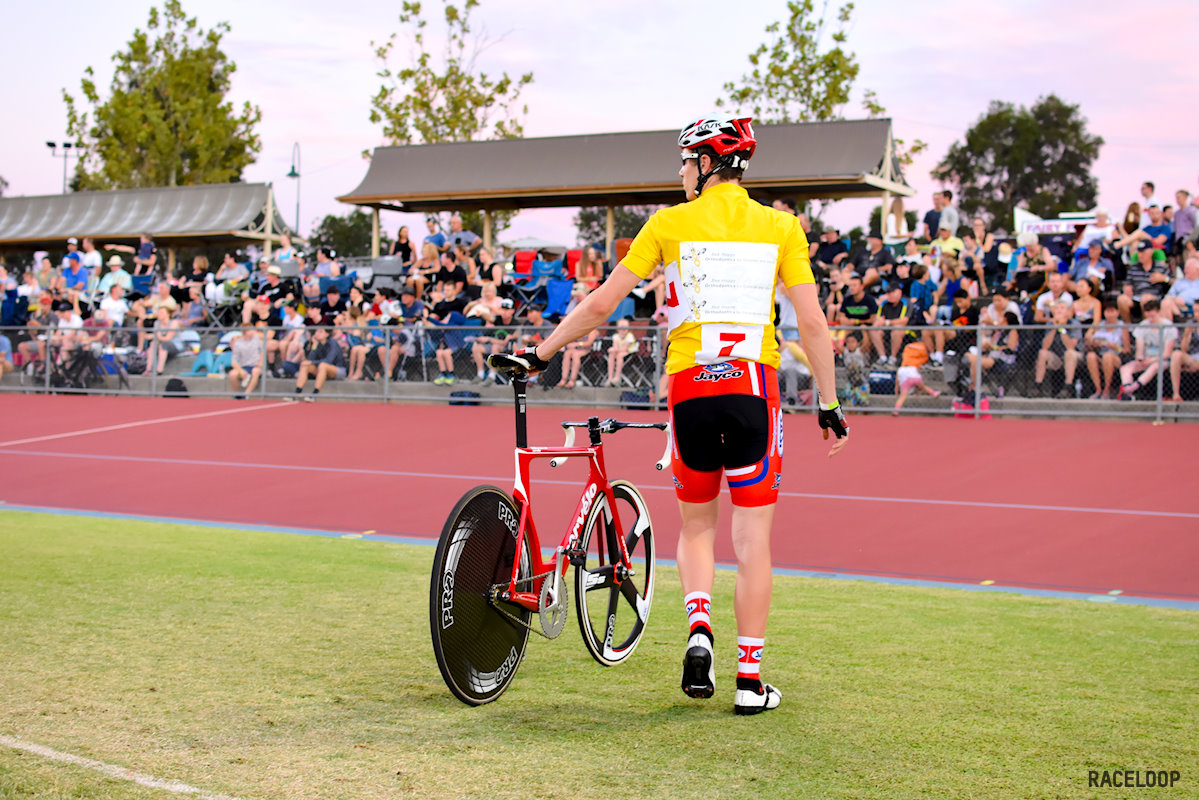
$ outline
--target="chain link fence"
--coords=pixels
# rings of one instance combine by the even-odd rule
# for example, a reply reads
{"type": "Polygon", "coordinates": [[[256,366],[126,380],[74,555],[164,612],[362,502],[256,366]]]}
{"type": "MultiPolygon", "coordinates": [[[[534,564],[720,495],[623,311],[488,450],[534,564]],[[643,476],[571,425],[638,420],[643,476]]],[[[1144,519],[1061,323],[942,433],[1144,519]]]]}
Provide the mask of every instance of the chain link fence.
{"type": "MultiPolygon", "coordinates": [[[[394,402],[508,403],[512,398],[502,379],[488,372],[486,356],[535,344],[553,328],[514,323],[507,326],[386,325],[284,328],[201,327],[181,329],[3,328],[0,392],[30,392],[311,399],[318,385],[320,398],[394,402]]],[[[1088,325],[943,326],[905,329],[867,326],[831,329],[837,353],[838,392],[849,412],[950,415],[978,418],[997,416],[1150,419],[1154,421],[1199,420],[1199,329],[1192,320],[1182,324],[1088,325]]],[[[665,330],[639,321],[630,326],[607,326],[564,349],[536,380],[546,403],[653,408],[662,402],[665,330]]],[[[812,409],[814,389],[797,330],[781,329],[780,387],[785,410],[812,409]]]]}

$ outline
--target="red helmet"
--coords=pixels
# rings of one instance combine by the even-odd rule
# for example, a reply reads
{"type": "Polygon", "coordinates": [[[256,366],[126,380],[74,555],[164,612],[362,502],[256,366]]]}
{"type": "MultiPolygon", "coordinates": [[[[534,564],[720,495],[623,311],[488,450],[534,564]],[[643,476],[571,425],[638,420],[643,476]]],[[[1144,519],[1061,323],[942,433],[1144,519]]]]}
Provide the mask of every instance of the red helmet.
{"type": "Polygon", "coordinates": [[[710,145],[720,157],[739,152],[745,152],[745,160],[752,156],[756,147],[756,139],[751,125],[752,117],[718,116],[714,115],[700,118],[682,129],[678,141],[679,148],[692,149],[700,145],[710,145]]]}

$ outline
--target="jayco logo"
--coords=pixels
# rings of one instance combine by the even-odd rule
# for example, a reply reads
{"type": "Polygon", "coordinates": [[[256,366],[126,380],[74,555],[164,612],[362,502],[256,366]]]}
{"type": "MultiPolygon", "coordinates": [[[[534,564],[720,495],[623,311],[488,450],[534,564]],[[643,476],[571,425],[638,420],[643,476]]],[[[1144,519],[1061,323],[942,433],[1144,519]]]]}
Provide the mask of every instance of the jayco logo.
{"type": "Polygon", "coordinates": [[[588,513],[591,507],[598,490],[596,484],[592,483],[587,489],[583,497],[582,506],[574,525],[572,532],[572,537],[577,537],[588,513]]]}

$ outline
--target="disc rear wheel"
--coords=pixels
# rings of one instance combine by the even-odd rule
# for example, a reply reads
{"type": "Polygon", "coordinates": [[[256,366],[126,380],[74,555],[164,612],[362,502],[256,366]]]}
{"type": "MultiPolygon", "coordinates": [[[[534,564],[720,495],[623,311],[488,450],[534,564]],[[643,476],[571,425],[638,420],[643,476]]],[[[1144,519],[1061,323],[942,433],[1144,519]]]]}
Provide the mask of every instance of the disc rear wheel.
{"type": "Polygon", "coordinates": [[[654,538],[647,505],[637,489],[627,481],[612,481],[615,508],[610,509],[606,500],[596,503],[590,512],[579,541],[579,549],[585,551],[585,561],[575,569],[575,598],[577,615],[584,644],[595,660],[606,666],[621,663],[633,653],[644,631],[652,601],[654,581],[654,538]],[[631,562],[631,572],[626,572],[621,560],[617,538],[617,518],[631,562]]]}
{"type": "MultiPolygon", "coordinates": [[[[508,495],[496,487],[484,486],[471,490],[458,502],[445,524],[435,553],[430,590],[430,620],[433,648],[441,674],[451,692],[466,704],[478,705],[495,700],[508,688],[523,657],[528,640],[530,612],[521,606],[491,599],[494,585],[508,585],[517,551],[519,513],[508,495]]],[[[527,578],[531,573],[531,560],[527,537],[521,547],[518,577],[527,578]]]]}

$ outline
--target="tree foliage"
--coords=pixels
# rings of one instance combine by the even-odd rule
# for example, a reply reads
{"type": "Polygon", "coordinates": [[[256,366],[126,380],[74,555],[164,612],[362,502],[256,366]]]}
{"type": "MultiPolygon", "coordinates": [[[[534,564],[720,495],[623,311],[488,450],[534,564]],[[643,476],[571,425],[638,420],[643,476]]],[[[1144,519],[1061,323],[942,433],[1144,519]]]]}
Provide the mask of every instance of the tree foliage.
{"type": "Polygon", "coordinates": [[[965,214],[982,214],[994,225],[1007,226],[1018,206],[1045,218],[1061,211],[1088,209],[1096,203],[1097,182],[1090,170],[1105,140],[1090,133],[1077,105],[1071,105],[1052,94],[1039,100],[1030,108],[992,100],[987,113],[966,132],[964,140],[953,144],[931,176],[955,188],[955,199],[965,214]]]}
{"type": "MultiPolygon", "coordinates": [[[[312,231],[309,237],[312,254],[321,247],[331,247],[340,257],[370,255],[372,238],[372,215],[361,209],[352,209],[343,216],[327,215],[312,231]]],[[[380,235],[381,252],[386,252],[390,249],[391,241],[381,230],[380,235]]],[[[315,255],[310,255],[310,259],[314,259],[315,255]]]]}
{"type": "MultiPolygon", "coordinates": [[[[581,207],[573,220],[578,232],[578,243],[589,244],[604,242],[606,238],[607,222],[606,207],[581,207]]],[[[614,208],[615,238],[634,238],[654,212],[662,206],[650,205],[618,206],[614,208]]]]}
{"type": "Polygon", "coordinates": [[[847,30],[854,5],[848,2],[838,10],[834,19],[828,19],[828,1],[824,1],[817,19],[813,0],[789,0],[788,5],[790,16],[786,24],[776,21],[765,27],[772,40],[760,45],[749,57],[752,70],[741,78],[740,85],[730,81],[724,85],[725,96],[715,101],[718,107],[733,110],[749,109],[756,120],[768,123],[822,121],[839,118],[840,110],[847,101],[859,68],[854,54],[846,50],[847,30]]]}
{"type": "Polygon", "coordinates": [[[531,71],[514,79],[504,71],[497,79],[478,69],[478,58],[490,43],[485,35],[475,35],[470,23],[470,14],[479,4],[478,0],[465,0],[460,8],[447,0],[443,0],[446,44],[440,64],[429,51],[426,36],[429,23],[419,0],[404,0],[399,18],[401,25],[410,28],[415,52],[412,64],[394,71],[388,63],[399,34],[394,33],[382,44],[372,43],[381,65],[377,74],[384,82],[371,101],[370,122],[383,124],[385,137],[391,144],[404,144],[467,141],[483,138],[520,138],[524,133],[519,115],[527,114],[527,105],[517,106],[522,89],[534,80],[531,71]]]}
{"type": "Polygon", "coordinates": [[[7,181],[0,175],[0,197],[2,197],[7,189],[9,185],[7,181]]]}
{"type": "Polygon", "coordinates": [[[162,12],[152,6],[145,30],[136,29],[126,48],[112,56],[116,66],[108,99],[102,100],[95,84],[93,69],[88,67],[81,82],[83,101],[79,102],[64,89],[63,97],[67,107],[68,133],[83,146],[73,183],[76,189],[107,189],[237,182],[262,147],[254,128],[261,119],[261,110],[247,102],[238,113],[226,98],[236,66],[220,48],[221,39],[231,28],[225,21],[204,32],[194,17],[188,18],[178,0],[166,0],[162,12]]]}

